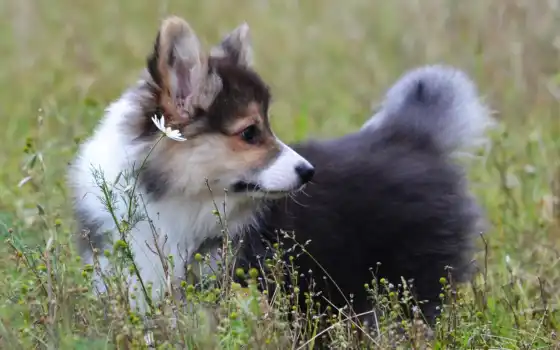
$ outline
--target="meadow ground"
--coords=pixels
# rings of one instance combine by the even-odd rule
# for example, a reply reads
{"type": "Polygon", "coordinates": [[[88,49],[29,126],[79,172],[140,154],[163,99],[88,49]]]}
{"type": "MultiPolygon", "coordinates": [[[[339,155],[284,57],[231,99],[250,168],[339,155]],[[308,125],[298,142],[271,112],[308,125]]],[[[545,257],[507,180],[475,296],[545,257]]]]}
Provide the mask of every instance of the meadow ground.
{"type": "MultiPolygon", "coordinates": [[[[470,168],[471,187],[486,209],[492,228],[480,242],[480,273],[472,285],[464,286],[445,309],[432,341],[426,342],[416,323],[404,324],[405,334],[396,332],[389,322],[382,322],[379,331],[360,338],[372,348],[504,348],[509,349],[560,348],[560,200],[560,1],[498,0],[345,0],[134,1],[6,0],[0,2],[0,115],[2,135],[0,158],[0,344],[2,348],[61,348],[76,349],[135,348],[144,345],[144,323],[135,315],[119,311],[119,305],[96,300],[86,288],[89,276],[80,265],[68,243],[73,226],[62,176],[76,149],[76,142],[90,133],[105,105],[136,79],[151,48],[160,19],[168,13],[186,17],[207,47],[244,20],[252,27],[257,68],[272,87],[275,99],[272,109],[273,126],[281,138],[291,141],[314,136],[337,136],[356,129],[370,114],[371,104],[379,101],[384,90],[405,70],[426,63],[444,62],[465,69],[477,83],[501,125],[493,135],[493,145],[470,168]]],[[[152,331],[158,347],[237,348],[247,343],[252,348],[306,348],[312,344],[314,317],[298,316],[299,328],[288,328],[282,309],[263,314],[236,299],[223,305],[222,320],[214,335],[188,324],[188,317],[180,317],[177,329],[156,323],[152,331]]],[[[359,326],[338,316],[328,340],[335,348],[359,348],[359,326]]],[[[383,320],[395,316],[388,311],[383,320]]]]}

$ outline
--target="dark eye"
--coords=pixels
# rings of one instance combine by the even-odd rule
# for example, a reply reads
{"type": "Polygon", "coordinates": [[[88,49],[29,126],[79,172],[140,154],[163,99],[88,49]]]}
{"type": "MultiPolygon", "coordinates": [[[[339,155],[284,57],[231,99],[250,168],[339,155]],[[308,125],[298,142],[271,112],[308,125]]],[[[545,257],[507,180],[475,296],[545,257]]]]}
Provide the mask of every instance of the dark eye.
{"type": "Polygon", "coordinates": [[[255,125],[251,125],[242,131],[240,135],[242,139],[246,142],[250,144],[252,144],[256,143],[259,131],[255,125]]]}

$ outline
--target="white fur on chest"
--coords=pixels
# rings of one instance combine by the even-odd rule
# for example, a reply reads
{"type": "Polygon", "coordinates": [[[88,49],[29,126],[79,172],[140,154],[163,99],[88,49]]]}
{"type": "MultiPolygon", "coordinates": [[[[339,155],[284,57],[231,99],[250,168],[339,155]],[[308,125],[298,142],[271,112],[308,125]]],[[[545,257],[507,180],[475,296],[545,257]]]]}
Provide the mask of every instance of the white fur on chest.
{"type": "MultiPolygon", "coordinates": [[[[184,261],[190,261],[193,254],[205,240],[222,236],[223,223],[227,222],[228,233],[235,234],[241,232],[243,224],[252,216],[249,208],[241,212],[238,208],[243,207],[240,198],[231,197],[227,199],[224,212],[224,198],[222,189],[213,189],[214,197],[209,193],[190,196],[180,193],[167,194],[155,201],[145,194],[140,186],[136,186],[134,192],[139,200],[136,209],[145,218],[134,225],[126,239],[134,255],[136,264],[144,283],[153,282],[153,299],[165,288],[167,278],[174,280],[185,277],[184,261]],[[163,257],[173,256],[175,264],[169,276],[165,276],[161,259],[154,251],[159,251],[163,257]]],[[[141,112],[124,97],[110,106],[105,116],[90,139],[82,145],[78,157],[70,169],[68,181],[81,212],[91,220],[100,225],[98,232],[110,231],[114,240],[122,239],[114,221],[129,220],[129,201],[121,190],[131,186],[134,182],[122,175],[140,167],[149,149],[149,145],[133,142],[134,135],[127,135],[123,123],[135,113],[141,112]],[[100,171],[110,188],[116,190],[111,213],[103,202],[104,195],[93,173],[93,169],[100,171]],[[114,183],[118,177],[118,183],[114,183]]],[[[101,269],[109,269],[109,262],[102,256],[101,269]]],[[[93,263],[91,253],[83,257],[87,263],[93,263]]],[[[138,287],[136,278],[132,277],[131,288],[138,287]]],[[[103,291],[102,282],[96,286],[103,291]]],[[[201,178],[192,181],[205,181],[201,178]]]]}

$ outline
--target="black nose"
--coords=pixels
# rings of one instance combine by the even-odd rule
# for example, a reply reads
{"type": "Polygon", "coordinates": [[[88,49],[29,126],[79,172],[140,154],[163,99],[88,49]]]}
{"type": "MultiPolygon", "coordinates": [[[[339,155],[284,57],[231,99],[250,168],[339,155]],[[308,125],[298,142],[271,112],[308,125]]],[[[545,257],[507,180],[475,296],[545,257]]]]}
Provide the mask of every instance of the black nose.
{"type": "Polygon", "coordinates": [[[314,167],[308,164],[301,164],[297,166],[296,166],[295,170],[298,175],[303,183],[305,183],[309,182],[313,178],[315,171],[314,167]]]}

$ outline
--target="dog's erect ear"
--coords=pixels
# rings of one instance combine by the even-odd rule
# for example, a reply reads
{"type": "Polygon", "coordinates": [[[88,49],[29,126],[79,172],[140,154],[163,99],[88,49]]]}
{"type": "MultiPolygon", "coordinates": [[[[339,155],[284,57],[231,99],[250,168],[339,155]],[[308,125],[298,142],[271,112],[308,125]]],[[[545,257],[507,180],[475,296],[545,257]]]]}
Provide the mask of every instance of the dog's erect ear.
{"type": "Polygon", "coordinates": [[[192,114],[194,107],[207,108],[212,102],[221,87],[219,79],[215,74],[209,74],[205,59],[201,54],[201,47],[198,38],[187,22],[178,17],[173,16],[165,19],[162,23],[157,36],[152,55],[148,59],[148,69],[152,78],[161,90],[160,99],[160,105],[168,115],[177,122],[185,122],[192,114]]]}
{"type": "Polygon", "coordinates": [[[213,48],[212,48],[210,56],[218,58],[225,58],[229,60],[234,64],[247,67],[251,67],[253,64],[253,57],[249,26],[247,23],[243,23],[223,38],[221,43],[213,48]]]}

